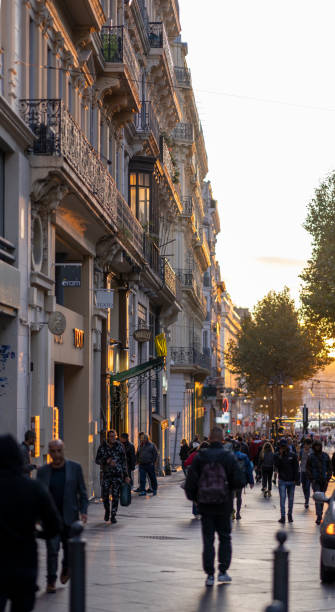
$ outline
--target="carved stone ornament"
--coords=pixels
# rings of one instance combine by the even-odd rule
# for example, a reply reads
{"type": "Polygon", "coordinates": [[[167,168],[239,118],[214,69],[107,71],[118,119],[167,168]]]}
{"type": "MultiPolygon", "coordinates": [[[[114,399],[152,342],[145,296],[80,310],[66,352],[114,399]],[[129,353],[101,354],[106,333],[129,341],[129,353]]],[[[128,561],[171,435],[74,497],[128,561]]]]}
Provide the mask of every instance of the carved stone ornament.
{"type": "Polygon", "coordinates": [[[63,334],[66,328],[66,319],[62,312],[56,311],[54,312],[53,312],[49,315],[48,328],[50,332],[54,335],[55,335],[59,336],[63,334]]]}
{"type": "Polygon", "coordinates": [[[98,269],[105,271],[109,270],[116,255],[121,249],[121,245],[117,242],[114,236],[103,237],[97,244],[96,249],[96,264],[98,269]]]}
{"type": "Polygon", "coordinates": [[[34,207],[38,207],[40,214],[49,213],[55,211],[69,190],[68,186],[62,182],[60,177],[54,173],[49,173],[48,178],[36,180],[32,185],[31,199],[34,207]]]}

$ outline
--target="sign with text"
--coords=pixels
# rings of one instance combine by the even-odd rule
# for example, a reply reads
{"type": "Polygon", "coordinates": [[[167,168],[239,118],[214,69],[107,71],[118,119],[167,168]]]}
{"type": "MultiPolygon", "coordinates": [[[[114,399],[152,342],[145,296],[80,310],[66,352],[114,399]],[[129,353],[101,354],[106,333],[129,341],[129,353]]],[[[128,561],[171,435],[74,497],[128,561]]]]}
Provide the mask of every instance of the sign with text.
{"type": "Polygon", "coordinates": [[[74,335],[74,344],[75,348],[82,349],[84,345],[84,331],[80,329],[75,328],[73,331],[74,335]]]}
{"type": "Polygon", "coordinates": [[[114,304],[114,290],[110,289],[98,289],[100,290],[96,290],[95,294],[96,298],[96,307],[99,308],[104,309],[113,308],[114,304]]]}
{"type": "Polygon", "coordinates": [[[82,263],[56,263],[57,276],[61,283],[64,288],[81,288],[81,271],[82,263]]]}

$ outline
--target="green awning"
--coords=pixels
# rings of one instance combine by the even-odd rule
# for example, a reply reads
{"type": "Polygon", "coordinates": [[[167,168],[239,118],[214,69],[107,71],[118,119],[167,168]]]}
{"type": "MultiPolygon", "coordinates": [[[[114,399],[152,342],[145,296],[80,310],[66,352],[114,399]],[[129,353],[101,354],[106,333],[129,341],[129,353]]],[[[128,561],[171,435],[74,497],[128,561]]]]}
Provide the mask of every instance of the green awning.
{"type": "Polygon", "coordinates": [[[112,383],[115,382],[124,382],[129,379],[143,374],[152,369],[163,367],[164,363],[164,357],[158,357],[148,361],[131,368],[123,371],[116,374],[112,374],[110,379],[112,383]]]}

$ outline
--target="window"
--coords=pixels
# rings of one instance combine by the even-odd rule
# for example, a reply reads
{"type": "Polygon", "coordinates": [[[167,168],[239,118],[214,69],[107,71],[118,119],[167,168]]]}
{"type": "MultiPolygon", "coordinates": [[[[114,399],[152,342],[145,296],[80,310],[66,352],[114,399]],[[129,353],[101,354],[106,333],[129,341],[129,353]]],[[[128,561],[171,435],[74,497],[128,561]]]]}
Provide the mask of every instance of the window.
{"type": "Polygon", "coordinates": [[[4,187],[5,187],[4,183],[5,175],[4,177],[5,156],[4,152],[0,150],[0,236],[4,236],[4,219],[5,215],[4,204],[5,204],[4,199],[4,187]]]}
{"type": "Polygon", "coordinates": [[[129,176],[129,183],[130,205],[132,212],[143,225],[148,225],[150,218],[150,204],[151,182],[151,174],[140,172],[131,172],[129,176]]]}
{"type": "Polygon", "coordinates": [[[52,94],[52,83],[54,71],[53,68],[53,58],[51,49],[48,46],[47,53],[47,98],[50,99],[53,97],[52,94]]]}

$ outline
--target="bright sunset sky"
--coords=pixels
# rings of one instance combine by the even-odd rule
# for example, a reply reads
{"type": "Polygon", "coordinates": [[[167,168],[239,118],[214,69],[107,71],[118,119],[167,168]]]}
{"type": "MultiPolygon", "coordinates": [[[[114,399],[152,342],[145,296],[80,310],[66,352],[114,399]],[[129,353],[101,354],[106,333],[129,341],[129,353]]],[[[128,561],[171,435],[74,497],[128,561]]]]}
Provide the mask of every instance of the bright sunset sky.
{"type": "Polygon", "coordinates": [[[251,307],[272,288],[278,290],[287,284],[295,298],[298,294],[299,282],[298,275],[310,253],[310,239],[302,227],[306,212],[306,206],[321,178],[335,168],[335,0],[180,0],[182,37],[189,45],[188,65],[191,69],[193,83],[205,136],[214,196],[219,202],[221,230],[217,251],[223,277],[233,301],[240,306],[251,307]]]}

